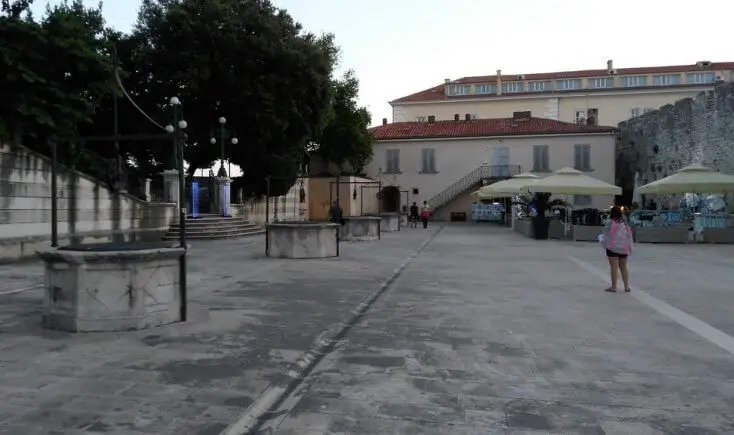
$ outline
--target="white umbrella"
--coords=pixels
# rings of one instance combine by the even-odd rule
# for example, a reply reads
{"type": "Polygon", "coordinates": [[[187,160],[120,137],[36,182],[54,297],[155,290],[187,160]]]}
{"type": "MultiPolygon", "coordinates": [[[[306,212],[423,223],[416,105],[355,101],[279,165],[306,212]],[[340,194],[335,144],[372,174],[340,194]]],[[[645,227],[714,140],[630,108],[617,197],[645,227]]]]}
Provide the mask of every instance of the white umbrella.
{"type": "Polygon", "coordinates": [[[623,192],[620,187],[586,176],[582,172],[569,167],[555,171],[553,175],[539,180],[528,186],[528,190],[532,193],[542,192],[557,195],[619,195],[623,192]]]}
{"type": "Polygon", "coordinates": [[[734,191],[734,176],[721,173],[700,164],[693,164],[679,170],[674,174],[665,178],[650,183],[639,188],[639,194],[669,194],[692,193],[724,193],[734,191]]]}
{"type": "Polygon", "coordinates": [[[536,182],[539,178],[535,175],[530,173],[522,173],[512,177],[512,178],[494,183],[483,187],[479,191],[479,196],[487,198],[498,197],[512,197],[518,194],[528,186],[536,182]]]}

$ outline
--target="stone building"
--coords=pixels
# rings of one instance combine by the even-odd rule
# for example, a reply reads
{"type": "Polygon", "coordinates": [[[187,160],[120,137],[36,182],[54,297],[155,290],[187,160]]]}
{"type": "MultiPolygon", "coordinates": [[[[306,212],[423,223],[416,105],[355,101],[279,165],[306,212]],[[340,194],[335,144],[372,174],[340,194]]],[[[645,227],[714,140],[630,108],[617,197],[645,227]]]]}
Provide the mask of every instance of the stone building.
{"type": "Polygon", "coordinates": [[[734,84],[727,83],[716,86],[713,91],[705,91],[692,98],[683,99],[619,124],[620,131],[616,146],[616,183],[624,189],[625,204],[630,202],[634,185],[634,174],[638,171],[642,184],[660,179],[672,174],[679,169],[693,163],[700,163],[730,174],[734,174],[734,84]]]}

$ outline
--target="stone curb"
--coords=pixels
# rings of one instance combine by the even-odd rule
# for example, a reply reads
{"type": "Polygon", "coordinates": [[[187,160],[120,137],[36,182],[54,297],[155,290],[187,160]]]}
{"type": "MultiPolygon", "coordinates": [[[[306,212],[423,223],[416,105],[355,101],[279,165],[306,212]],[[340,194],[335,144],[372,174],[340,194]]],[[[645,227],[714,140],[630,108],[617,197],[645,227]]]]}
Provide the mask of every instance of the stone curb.
{"type": "Polygon", "coordinates": [[[262,423],[266,422],[279,406],[310,374],[313,369],[334,347],[362,318],[379,297],[395,282],[407,267],[428,245],[443,230],[442,225],[412,254],[405,259],[393,272],[390,276],[375,288],[360,301],[342,321],[324,332],[314,342],[314,346],[299,357],[295,363],[282,375],[280,379],[269,387],[239,416],[226,428],[219,435],[254,435],[262,423]]]}

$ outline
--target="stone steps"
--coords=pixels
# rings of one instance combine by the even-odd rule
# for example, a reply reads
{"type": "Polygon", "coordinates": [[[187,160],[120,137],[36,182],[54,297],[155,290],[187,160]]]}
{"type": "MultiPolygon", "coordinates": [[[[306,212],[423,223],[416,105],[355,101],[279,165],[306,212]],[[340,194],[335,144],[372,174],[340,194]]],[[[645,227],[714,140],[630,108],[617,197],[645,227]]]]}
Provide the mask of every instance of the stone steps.
{"type": "MultiPolygon", "coordinates": [[[[186,238],[192,240],[211,240],[237,238],[258,235],[264,233],[264,229],[257,226],[251,222],[239,218],[227,217],[223,217],[216,215],[201,215],[196,218],[188,217],[186,220],[186,238]]],[[[174,223],[164,237],[164,240],[178,240],[179,234],[179,225],[174,223]]]]}

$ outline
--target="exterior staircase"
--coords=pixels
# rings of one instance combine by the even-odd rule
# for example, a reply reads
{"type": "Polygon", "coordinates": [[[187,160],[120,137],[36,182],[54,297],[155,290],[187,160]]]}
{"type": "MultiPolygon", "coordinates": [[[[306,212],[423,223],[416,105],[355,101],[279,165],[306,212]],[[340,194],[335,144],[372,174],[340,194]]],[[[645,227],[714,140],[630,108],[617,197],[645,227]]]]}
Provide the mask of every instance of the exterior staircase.
{"type": "MultiPolygon", "coordinates": [[[[258,235],[264,233],[264,229],[257,226],[253,223],[237,217],[222,217],[218,215],[210,214],[203,214],[196,218],[187,217],[186,222],[186,236],[187,240],[210,240],[236,238],[258,235]]],[[[177,240],[179,236],[179,227],[178,223],[174,223],[164,237],[164,240],[177,240]]]]}
{"type": "Polygon", "coordinates": [[[521,169],[519,165],[494,165],[484,164],[452,184],[432,198],[428,202],[433,211],[445,205],[466,191],[470,188],[479,184],[489,184],[506,179],[510,178],[520,173],[521,169]]]}

